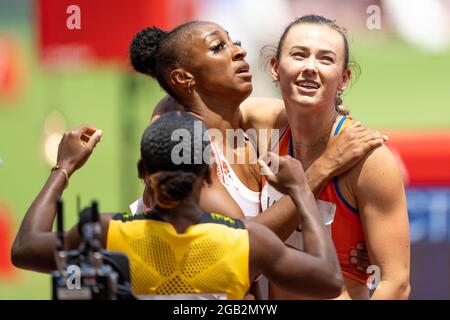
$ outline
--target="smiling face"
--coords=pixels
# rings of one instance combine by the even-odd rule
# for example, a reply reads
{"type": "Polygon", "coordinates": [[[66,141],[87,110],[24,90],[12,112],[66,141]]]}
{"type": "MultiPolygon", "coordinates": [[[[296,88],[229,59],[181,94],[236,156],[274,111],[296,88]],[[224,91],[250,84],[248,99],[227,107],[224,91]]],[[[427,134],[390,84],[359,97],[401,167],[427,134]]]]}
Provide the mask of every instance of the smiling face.
{"type": "MultiPolygon", "coordinates": [[[[214,23],[204,22],[200,22],[186,31],[185,39],[186,43],[186,47],[184,59],[185,65],[181,68],[172,71],[172,79],[177,79],[173,73],[181,70],[188,73],[191,78],[188,79],[195,90],[200,96],[205,96],[211,99],[234,100],[242,101],[249,96],[252,90],[252,75],[250,72],[248,63],[245,61],[246,51],[240,47],[239,43],[233,42],[227,32],[220,26],[214,23]]],[[[177,80],[174,80],[175,84],[184,85],[177,80]]]]}
{"type": "Polygon", "coordinates": [[[310,110],[313,106],[315,111],[321,108],[334,108],[336,91],[345,89],[351,77],[351,72],[345,65],[346,56],[343,36],[337,31],[327,25],[309,24],[297,24],[290,29],[281,45],[279,57],[272,60],[272,74],[275,80],[279,80],[281,91],[287,107],[292,104],[304,106],[310,110]]]}

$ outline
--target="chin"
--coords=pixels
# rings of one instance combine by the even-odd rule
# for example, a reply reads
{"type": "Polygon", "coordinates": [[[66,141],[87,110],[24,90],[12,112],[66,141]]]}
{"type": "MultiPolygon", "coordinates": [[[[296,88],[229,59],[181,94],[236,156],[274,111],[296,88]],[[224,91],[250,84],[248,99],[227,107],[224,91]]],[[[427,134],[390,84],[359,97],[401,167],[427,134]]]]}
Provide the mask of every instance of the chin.
{"type": "Polygon", "coordinates": [[[250,94],[251,94],[253,90],[253,86],[251,82],[250,82],[243,85],[239,88],[240,93],[245,96],[246,99],[250,94]]]}
{"type": "Polygon", "coordinates": [[[312,106],[320,104],[320,99],[316,99],[318,98],[315,96],[311,96],[297,95],[298,94],[291,96],[291,101],[297,104],[304,106],[312,106]]]}
{"type": "Polygon", "coordinates": [[[306,98],[299,99],[299,103],[305,105],[310,105],[314,106],[315,105],[319,105],[320,103],[321,102],[317,99],[313,97],[304,97],[306,98]]]}

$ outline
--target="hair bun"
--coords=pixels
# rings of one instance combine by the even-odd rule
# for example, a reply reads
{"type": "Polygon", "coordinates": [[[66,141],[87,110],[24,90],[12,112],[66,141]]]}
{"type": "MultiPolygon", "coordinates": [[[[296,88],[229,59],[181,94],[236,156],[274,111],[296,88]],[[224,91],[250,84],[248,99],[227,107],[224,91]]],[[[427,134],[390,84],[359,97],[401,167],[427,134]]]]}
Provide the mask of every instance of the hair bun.
{"type": "Polygon", "coordinates": [[[179,171],[160,171],[150,176],[150,190],[154,201],[162,208],[171,208],[175,207],[192,193],[197,177],[194,173],[179,171]]]}
{"type": "Polygon", "coordinates": [[[158,56],[157,52],[160,44],[162,40],[167,36],[167,32],[155,27],[150,27],[142,30],[137,33],[132,41],[130,48],[130,57],[131,63],[135,70],[139,72],[150,76],[155,78],[155,67],[157,62],[158,56]]]}

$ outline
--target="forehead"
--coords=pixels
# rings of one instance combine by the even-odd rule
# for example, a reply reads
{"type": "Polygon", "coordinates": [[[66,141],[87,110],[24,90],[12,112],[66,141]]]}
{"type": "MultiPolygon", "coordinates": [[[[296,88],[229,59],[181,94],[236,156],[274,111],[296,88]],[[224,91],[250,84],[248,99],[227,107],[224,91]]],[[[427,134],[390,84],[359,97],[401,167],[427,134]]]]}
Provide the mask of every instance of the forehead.
{"type": "Polygon", "coordinates": [[[344,43],[343,36],[337,31],[326,25],[303,24],[299,24],[292,27],[288,33],[283,44],[283,48],[288,50],[294,46],[300,46],[312,49],[327,50],[333,50],[336,54],[343,53],[344,47],[344,43]]]}
{"type": "Polygon", "coordinates": [[[220,35],[225,36],[229,35],[227,33],[222,26],[212,22],[201,22],[197,24],[191,30],[191,34],[196,38],[199,40],[204,40],[209,37],[207,36],[220,35]]]}

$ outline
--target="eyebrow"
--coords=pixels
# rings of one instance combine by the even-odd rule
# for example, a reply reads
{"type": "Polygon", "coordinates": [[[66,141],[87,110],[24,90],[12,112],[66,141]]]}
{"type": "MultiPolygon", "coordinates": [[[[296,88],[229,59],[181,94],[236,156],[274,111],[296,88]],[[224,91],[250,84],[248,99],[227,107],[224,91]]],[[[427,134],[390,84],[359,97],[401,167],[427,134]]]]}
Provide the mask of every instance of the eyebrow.
{"type": "MultiPolygon", "coordinates": [[[[332,50],[320,49],[319,52],[321,53],[328,54],[332,54],[336,56],[336,53],[333,51],[332,50]]],[[[298,49],[305,51],[310,51],[309,48],[302,46],[294,46],[289,50],[298,49]]]]}
{"type": "MultiPolygon", "coordinates": [[[[217,31],[214,31],[208,34],[204,37],[205,41],[208,37],[213,36],[220,36],[220,31],[216,30],[217,31]]],[[[228,37],[229,35],[228,30],[227,32],[225,29],[225,31],[227,35],[228,37]]]]}

